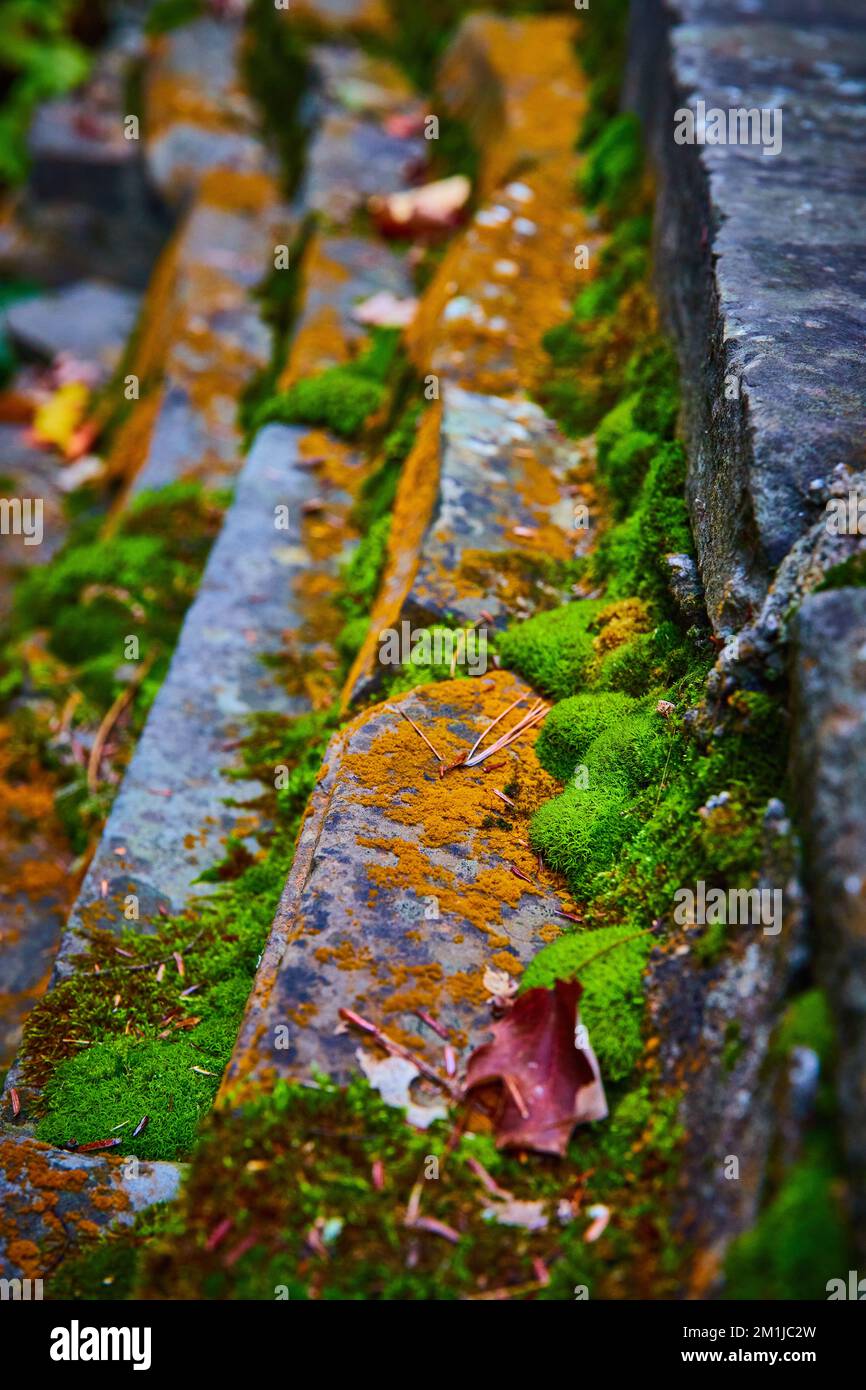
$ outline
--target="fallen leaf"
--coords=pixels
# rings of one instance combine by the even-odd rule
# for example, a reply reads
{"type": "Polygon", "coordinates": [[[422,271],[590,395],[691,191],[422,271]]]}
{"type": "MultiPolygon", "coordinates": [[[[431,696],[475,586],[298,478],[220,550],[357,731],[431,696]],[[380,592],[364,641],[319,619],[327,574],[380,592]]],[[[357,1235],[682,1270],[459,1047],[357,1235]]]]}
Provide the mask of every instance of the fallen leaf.
{"type": "Polygon", "coordinates": [[[410,1095],[410,1085],[421,1073],[410,1060],[395,1056],[378,1059],[360,1048],[355,1051],[361,1068],[371,1085],[388,1105],[404,1110],[409,1123],[420,1129],[425,1129],[437,1119],[447,1117],[447,1108],[439,1102],[420,1106],[410,1095]]]}
{"type": "Polygon", "coordinates": [[[90,389],[83,382],[70,382],[59,387],[35,412],[32,428],[32,437],[37,444],[53,445],[64,452],[69,448],[77,432],[83,423],[90,399],[90,389]]]}
{"type": "Polygon", "coordinates": [[[486,966],[483,977],[483,986],[491,995],[507,997],[517,992],[518,982],[505,971],[499,971],[486,966]]]}
{"type": "Polygon", "coordinates": [[[375,195],[369,199],[368,206],[377,228],[383,235],[406,237],[424,233],[451,229],[458,224],[471,192],[471,184],[464,175],[456,175],[415,188],[401,191],[383,197],[375,195]]]}
{"type": "Polygon", "coordinates": [[[383,123],[386,134],[399,139],[408,139],[422,135],[425,129],[426,117],[423,108],[409,113],[395,113],[387,117],[383,123]]]}
{"type": "Polygon", "coordinates": [[[401,298],[388,291],[380,291],[356,306],[353,311],[353,316],[357,321],[366,325],[390,328],[404,328],[409,326],[414,319],[418,308],[418,299],[413,297],[401,298]]]}
{"type": "Polygon", "coordinates": [[[468,1061],[466,1095],[481,1087],[499,1087],[501,1105],[496,1127],[497,1147],[521,1147],[563,1156],[575,1125],[603,1119],[608,1113],[597,1061],[589,1045],[577,1049],[574,1036],[579,1019],[578,1004],[582,991],[579,981],[557,981],[553,989],[533,988],[517,998],[504,1019],[493,1024],[493,1041],[477,1048],[468,1061]]]}

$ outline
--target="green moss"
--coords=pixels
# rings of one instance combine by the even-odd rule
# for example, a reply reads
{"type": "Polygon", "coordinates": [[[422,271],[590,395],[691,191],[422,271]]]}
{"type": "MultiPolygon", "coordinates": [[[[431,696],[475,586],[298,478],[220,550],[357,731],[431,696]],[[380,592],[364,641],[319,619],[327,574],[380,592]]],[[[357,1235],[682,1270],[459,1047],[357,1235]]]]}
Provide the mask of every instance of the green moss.
{"type": "Polygon", "coordinates": [[[550,1283],[532,1295],[544,1299],[572,1299],[575,1283],[587,1282],[594,1296],[602,1296],[613,1265],[635,1256],[634,1230],[642,1232],[638,1261],[630,1266],[631,1292],[671,1290],[671,1277],[660,1270],[654,1253],[667,1241],[658,1194],[675,1164],[679,1133],[669,1100],[651,1101],[645,1086],[626,1099],[611,1090],[611,1121],[579,1131],[566,1163],[537,1156],[529,1167],[518,1156],[497,1152],[489,1134],[465,1134],[452,1144],[449,1124],[438,1123],[423,1133],[410,1128],[358,1078],[341,1089],[320,1078],[317,1090],[279,1082],[272,1093],[233,1111],[212,1112],[187,1189],[184,1207],[169,1216],[164,1236],[147,1258],[138,1290],[170,1297],[330,1299],[443,1299],[536,1282],[532,1260],[541,1257],[550,1269],[550,1283]],[[584,1204],[618,1198],[617,1218],[601,1243],[586,1245],[583,1214],[564,1227],[553,1219],[539,1232],[503,1226],[483,1213],[491,1204],[471,1163],[480,1162],[500,1185],[521,1198],[557,1203],[573,1187],[575,1171],[588,1171],[584,1204]],[[406,1201],[419,1182],[422,1215],[447,1223],[457,1234],[456,1244],[405,1227],[406,1201]],[[207,1250],[207,1239],[227,1217],[233,1223],[217,1249],[207,1250]],[[328,1253],[312,1251],[308,1233],[315,1226],[328,1253]],[[380,1163],[384,1185],[375,1187],[370,1170],[380,1163]]]}
{"type": "Polygon", "coordinates": [[[542,766],[564,783],[571,777],[577,764],[583,760],[590,746],[597,737],[633,710],[637,702],[627,696],[618,693],[573,695],[557,703],[545,719],[535,745],[535,751],[542,766]]]}
{"type": "Polygon", "coordinates": [[[556,980],[579,979],[583,987],[579,1013],[606,1081],[621,1081],[630,1075],[643,1050],[642,1036],[644,1005],[642,978],[651,944],[651,937],[632,937],[631,930],[617,926],[565,934],[550,943],[530,962],[521,979],[521,991],[537,987],[551,987],[556,980]]]}
{"type": "Polygon", "coordinates": [[[574,694],[588,678],[594,662],[592,623],[606,605],[604,601],[580,600],[540,614],[510,628],[498,639],[497,646],[503,665],[518,672],[545,695],[558,699],[574,694]]]}
{"type": "Polygon", "coordinates": [[[290,424],[297,423],[324,426],[346,439],[357,439],[369,417],[381,409],[386,399],[386,382],[396,359],[400,334],[395,330],[375,329],[373,342],[369,349],[352,363],[330,368],[316,375],[297,382],[289,390],[262,402],[253,413],[252,426],[257,429],[271,422],[290,424]]]}
{"type": "Polygon", "coordinates": [[[643,168],[643,152],[640,122],[633,113],[620,113],[607,122],[586,150],[586,163],[580,178],[580,192],[589,207],[603,206],[613,218],[623,215],[634,201],[635,187],[643,168]]]}
{"type": "Polygon", "coordinates": [[[866,552],[858,552],[839,564],[830,568],[824,576],[816,591],[819,592],[844,588],[853,588],[866,587],[866,552]]]}
{"type": "Polygon", "coordinates": [[[91,932],[74,976],[43,996],[26,1021],[23,1052],[27,1081],[44,1087],[39,1135],[54,1144],[107,1138],[122,1120],[120,1151],[144,1158],[174,1159],[189,1154],[199,1120],[208,1109],[233,1046],[255,972],[292,859],[295,833],[321,765],[324,744],[336,717],[327,712],[293,718],[262,716],[252,722],[236,775],[246,783],[256,777],[263,783],[262,808],[269,828],[262,833],[262,853],[220,881],[212,895],[197,899],[194,912],[161,922],[154,932],[91,932]],[[138,1140],[131,1133],[145,1113],[150,1121],[138,1140]],[[285,786],[275,784],[274,768],[286,768],[285,786]],[[172,956],[181,954],[185,973],[181,978],[172,956]],[[195,992],[183,998],[182,991],[193,984],[195,992]],[[161,979],[155,967],[166,961],[161,979]]]}
{"type": "MultiPolygon", "coordinates": [[[[638,793],[658,784],[671,747],[672,733],[653,707],[635,702],[629,710],[605,703],[604,711],[599,710],[598,721],[603,727],[581,751],[586,784],[570,785],[560,796],[544,804],[533,817],[530,834],[533,846],[542,852],[547,863],[565,875],[574,892],[583,898],[590,893],[597,875],[610,867],[627,839],[635,832],[639,810],[633,803],[638,793]]],[[[560,739],[568,738],[570,710],[556,721],[560,739]]],[[[582,712],[574,730],[578,740],[588,731],[588,719],[582,712]]]]}
{"type": "Polygon", "coordinates": [[[725,1296],[734,1299],[827,1299],[826,1283],[833,1278],[845,1278],[853,1263],[839,1192],[837,1157],[830,1142],[823,1136],[813,1136],[804,1158],[788,1172],[773,1200],[767,1206],[754,1229],[737,1238],[727,1254],[725,1296]]]}
{"type": "Polygon", "coordinates": [[[786,1057],[794,1047],[807,1047],[816,1052],[824,1071],[831,1063],[835,1052],[835,1032],[832,1014],[827,996],[822,989],[815,987],[803,992],[788,1005],[773,1040],[773,1052],[778,1057],[786,1057]]]}
{"type": "Polygon", "coordinates": [[[601,537],[595,559],[595,574],[608,582],[608,593],[614,598],[636,595],[654,600],[664,608],[670,605],[664,557],[670,553],[692,553],[692,540],[684,494],[686,461],[684,451],[680,443],[667,443],[655,453],[649,465],[635,505],[626,518],[601,537]]]}
{"type": "Polygon", "coordinates": [[[186,24],[201,16],[205,11],[205,0],[155,0],[147,16],[145,28],[148,34],[156,35],[169,32],[186,24]]]}

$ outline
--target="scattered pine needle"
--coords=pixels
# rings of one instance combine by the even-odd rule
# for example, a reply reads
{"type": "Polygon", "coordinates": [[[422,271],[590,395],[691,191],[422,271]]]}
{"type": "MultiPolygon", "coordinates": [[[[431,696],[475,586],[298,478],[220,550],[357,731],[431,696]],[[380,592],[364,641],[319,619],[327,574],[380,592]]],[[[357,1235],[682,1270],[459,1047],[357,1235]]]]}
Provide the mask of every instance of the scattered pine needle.
{"type": "Polygon", "coordinates": [[[87,770],[87,781],[88,789],[93,795],[98,791],[100,768],[107,740],[119,717],[131,702],[154,662],[158,653],[158,648],[154,647],[145,660],[139,665],[132,678],[116,698],[100,723],[91,748],[87,770]]]}
{"type": "MultiPolygon", "coordinates": [[[[436,749],[428,738],[413,720],[406,714],[404,710],[397,708],[396,712],[404,718],[424,742],[439,762],[443,761],[442,755],[436,749]]],[[[390,706],[389,707],[394,713],[394,707],[390,706]]]]}

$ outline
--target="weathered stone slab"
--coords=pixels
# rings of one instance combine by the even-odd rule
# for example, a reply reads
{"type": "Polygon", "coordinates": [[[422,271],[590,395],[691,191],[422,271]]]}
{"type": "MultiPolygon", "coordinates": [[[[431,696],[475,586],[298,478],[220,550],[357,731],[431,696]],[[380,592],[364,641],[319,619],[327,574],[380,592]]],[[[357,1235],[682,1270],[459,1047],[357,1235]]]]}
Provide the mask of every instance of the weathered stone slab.
{"type": "Polygon", "coordinates": [[[812,522],[808,485],[839,463],[857,464],[866,422],[866,351],[862,345],[866,306],[862,204],[866,118],[866,28],[861,7],[845,2],[818,10],[810,4],[719,4],[709,0],[654,1],[633,11],[629,100],[644,118],[659,182],[656,235],[658,276],[668,317],[679,343],[685,395],[684,427],[690,450],[688,496],[711,617],[721,631],[738,627],[761,601],[780,561],[812,522]],[[674,112],[701,99],[709,109],[760,108],[782,110],[782,152],[767,157],[759,146],[674,144],[674,112]]]}
{"type": "Polygon", "coordinates": [[[43,1296],[51,1297],[50,1274],[64,1258],[108,1228],[129,1226],[139,1212],[152,1205],[176,1198],[184,1169],[175,1163],[132,1160],[57,1150],[7,1129],[0,1136],[0,1278],[43,1279],[43,1296]]]}
{"type": "MultiPolygon", "coordinates": [[[[76,929],[82,924],[111,928],[122,924],[125,894],[139,895],[143,931],[160,906],[179,911],[190,897],[210,889],[194,880],[223,856],[227,836],[251,836],[259,823],[257,813],[225,803],[227,799],[241,803],[259,796],[259,786],[229,776],[234,760],[229,748],[245,733],[247,717],[255,711],[292,713],[310,707],[305,695],[290,693],[279,673],[263,663],[263,656],[281,651],[285,629],[301,632],[310,615],[302,606],[303,582],[336,569],[334,549],[313,556],[307,543],[304,507],[322,487],[321,475],[301,465],[306,451],[322,442],[302,429],[269,426],[259,434],[239,478],[236,495],[207,563],[199,591],[187,615],[174,656],[113,806],[64,938],[54,973],[67,976],[80,943],[76,929]],[[288,530],[277,525],[279,507],[288,507],[288,530]]],[[[329,492],[329,506],[347,511],[349,500],[336,487],[329,492]]],[[[322,635],[312,634],[309,648],[314,649],[322,635]]]]}
{"type": "Polygon", "coordinates": [[[9,334],[21,350],[50,360],[62,353],[68,353],[81,360],[99,364],[107,373],[116,366],[125,348],[138,314],[140,298],[133,292],[105,282],[95,280],[75,283],[53,293],[28,297],[12,305],[3,316],[9,334]]]}
{"type": "Polygon", "coordinates": [[[819,969],[830,992],[839,1040],[838,1095],[852,1177],[851,1194],[856,1230],[861,1247],[866,1243],[866,876],[866,759],[862,753],[866,744],[866,590],[852,588],[811,594],[805,598],[793,625],[794,774],[806,842],[807,879],[818,936],[819,969]]]}
{"type": "Polygon", "coordinates": [[[306,210],[320,213],[332,227],[347,227],[355,213],[364,208],[370,195],[388,195],[408,186],[412,175],[426,160],[427,146],[423,138],[389,135],[380,118],[415,106],[404,78],[389,65],[381,61],[375,65],[348,50],[324,46],[311,51],[311,68],[318,87],[315,115],[316,123],[306,151],[305,171],[299,192],[299,202],[306,210]],[[358,86],[362,87],[362,100],[358,99],[358,86]]]}
{"type": "MultiPolygon", "coordinates": [[[[448,763],[471,747],[488,723],[520,695],[531,699],[529,688],[513,675],[497,673],[485,678],[432,684],[359,716],[333,739],[299,838],[294,864],[271,932],[226,1082],[228,1090],[240,1079],[265,1084],[276,1075],[307,1079],[314,1068],[344,1079],[357,1068],[358,1032],[338,1030],[340,1007],[351,1008],[441,1066],[441,1041],[417,1018],[416,1009],[427,1010],[448,1031],[455,1047],[474,1046],[489,1027],[489,1007],[482,977],[487,966],[516,973],[545,940],[556,934],[559,900],[523,839],[527,815],[551,788],[534,755],[530,733],[495,758],[500,767],[459,768],[440,778],[441,765],[400,712],[414,720],[448,763]],[[509,825],[492,788],[508,785],[517,808],[509,825]]],[[[500,729],[519,719],[520,709],[507,717],[500,729]]]]}
{"type": "Polygon", "coordinates": [[[179,27],[155,41],[145,84],[145,155],[150,178],[163,197],[174,204],[191,195],[205,173],[221,168],[243,172],[274,171],[274,161],[256,132],[254,109],[239,80],[244,31],[239,24],[204,17],[179,27]]]}
{"type": "Polygon", "coordinates": [[[537,15],[524,19],[477,13],[465,18],[446,53],[437,76],[437,90],[449,109],[469,123],[481,156],[480,191],[485,197],[509,178],[539,163],[573,161],[575,134],[585,106],[585,79],[573,48],[578,29],[574,16],[537,15]]]}
{"type": "Polygon", "coordinates": [[[223,486],[238,470],[241,446],[238,409],[245,387],[270,361],[271,334],[253,292],[273,266],[275,244],[286,244],[290,235],[286,210],[278,203],[276,186],[265,176],[240,174],[228,180],[220,174],[205,178],[198,198],[157,269],[145,305],[132,368],[143,384],[141,392],[158,391],[136,434],[137,457],[131,458],[127,438],[121,436],[111,461],[112,470],[131,479],[134,492],[182,479],[194,479],[208,486],[223,486]]]}
{"type": "Polygon", "coordinates": [[[560,601],[560,591],[551,583],[551,566],[574,557],[581,532],[574,529],[575,488],[579,486],[581,450],[566,440],[540,408],[532,402],[481,395],[446,384],[441,405],[424,417],[414,446],[401,474],[382,582],[367,636],[346,685],[348,703],[374,692],[385,669],[380,663],[380,634],[405,622],[422,626],[441,623],[495,630],[560,601]]]}
{"type": "Polygon", "coordinates": [[[423,298],[419,313],[407,334],[408,348],[421,375],[432,373],[472,390],[501,395],[532,392],[543,382],[550,363],[541,341],[547,329],[567,319],[571,303],[587,276],[575,267],[575,247],[585,244],[591,256],[600,241],[598,233],[575,204],[574,183],[578,167],[573,142],[585,104],[586,80],[575,57],[573,20],[544,16],[527,21],[477,14],[463,22],[443,61],[438,79],[438,97],[449,112],[468,124],[480,152],[479,187],[482,204],[464,233],[454,237],[423,298]]]}

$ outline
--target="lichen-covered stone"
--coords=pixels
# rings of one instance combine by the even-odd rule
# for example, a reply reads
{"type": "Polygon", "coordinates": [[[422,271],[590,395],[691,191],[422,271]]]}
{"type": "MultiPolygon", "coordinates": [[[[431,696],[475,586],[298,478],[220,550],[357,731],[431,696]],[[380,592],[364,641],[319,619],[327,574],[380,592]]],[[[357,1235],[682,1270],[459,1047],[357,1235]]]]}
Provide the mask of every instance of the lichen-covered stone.
{"type": "Polygon", "coordinates": [[[722,5],[715,0],[657,0],[633,9],[629,99],[643,117],[659,182],[655,243],[661,298],[679,343],[684,391],[684,426],[690,449],[688,496],[711,620],[721,632],[738,628],[762,600],[777,567],[810,523],[809,484],[830,466],[859,460],[866,421],[866,355],[855,341],[866,303],[861,199],[866,71],[866,30],[857,0],[824,7],[757,2],[722,5]],[[768,157],[757,144],[675,144],[674,113],[702,99],[708,109],[759,108],[782,110],[782,152],[768,157]]]}
{"type": "MultiPolygon", "coordinates": [[[[500,672],[493,676],[428,685],[361,715],[333,738],[300,835],[294,863],[267,945],[227,1079],[229,1091],[239,1079],[265,1084],[276,1075],[307,1079],[316,1068],[343,1079],[356,1069],[360,1033],[338,1028],[340,1008],[351,1008],[441,1067],[443,1042],[416,1015],[420,1008],[435,1017],[457,1048],[475,1045],[489,1028],[489,995],[482,980],[486,966],[516,974],[543,942],[557,935],[561,888],[536,862],[523,833],[527,817],[554,785],[534,759],[532,733],[477,768],[458,767],[440,777],[441,765],[401,711],[426,734],[446,764],[469,749],[489,722],[521,695],[528,701],[532,693],[518,678],[500,672]],[[493,795],[508,786],[513,809],[493,795]]],[[[503,730],[518,719],[526,703],[497,727],[503,730]]]]}
{"type": "Polygon", "coordinates": [[[139,379],[142,398],[115,443],[108,466],[127,480],[134,492],[183,479],[214,486],[224,485],[238,470],[242,440],[237,411],[246,386],[270,361],[271,334],[253,292],[273,266],[274,246],[291,240],[290,218],[278,199],[276,186],[267,176],[217,173],[205,177],[199,197],[157,267],[144,307],[131,370],[139,379]]]}
{"type": "Polygon", "coordinates": [[[173,1200],[178,1195],[183,1169],[177,1164],[59,1151],[8,1129],[0,1133],[0,1276],[6,1279],[44,1279],[43,1295],[51,1296],[50,1277],[59,1262],[110,1227],[129,1226],[139,1212],[154,1204],[173,1200]]]}
{"type": "Polygon", "coordinates": [[[301,278],[300,301],[287,363],[278,382],[279,390],[286,390],[299,380],[348,361],[362,350],[369,337],[368,329],[354,316],[358,304],[380,292],[389,292],[398,298],[412,295],[412,284],[405,258],[379,242],[355,236],[328,236],[314,233],[305,251],[301,278]]]}
{"type": "Polygon", "coordinates": [[[818,965],[825,979],[839,1037],[838,1092],[848,1158],[852,1172],[852,1204],[857,1238],[862,1249],[866,1243],[866,918],[866,760],[862,754],[866,737],[866,590],[857,587],[807,595],[793,624],[794,772],[805,836],[807,877],[818,936],[818,965]]]}
{"type": "Polygon", "coordinates": [[[502,395],[536,390],[550,366],[541,342],[545,331],[563,320],[588,271],[575,268],[577,248],[583,244],[591,258],[599,243],[598,233],[574,203],[575,135],[585,103],[585,81],[573,49],[574,21],[552,16],[512,21],[486,14],[471,16],[461,25],[443,61],[437,84],[446,109],[467,123],[480,151],[479,191],[481,205],[466,231],[454,238],[424,296],[419,313],[407,335],[409,350],[421,375],[432,373],[472,390],[502,395]]]}
{"type": "Polygon", "coordinates": [[[405,621],[421,625],[452,623],[494,630],[559,600],[559,593],[550,579],[554,568],[575,555],[573,478],[581,457],[537,405],[523,400],[500,399],[446,386],[441,405],[425,419],[401,477],[380,595],[371,618],[369,633],[347,684],[350,699],[375,689],[383,674],[379,661],[379,634],[405,621]]]}
{"type": "Polygon", "coordinates": [[[146,68],[145,99],[145,153],[149,175],[155,187],[170,203],[178,203],[194,192],[204,174],[217,169],[248,172],[275,171],[273,157],[256,133],[253,106],[239,79],[243,36],[241,25],[204,17],[176,28],[154,41],[152,57],[146,68]]]}

